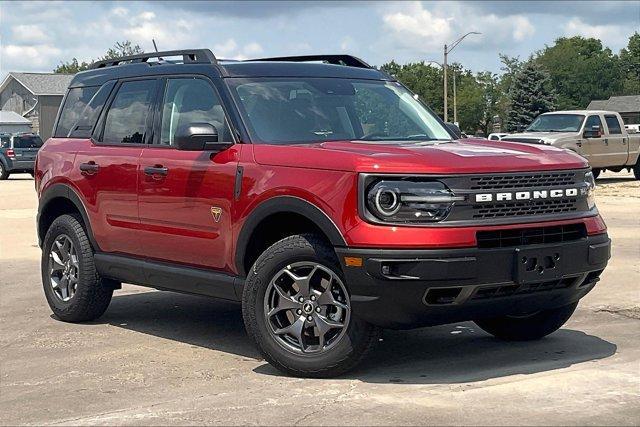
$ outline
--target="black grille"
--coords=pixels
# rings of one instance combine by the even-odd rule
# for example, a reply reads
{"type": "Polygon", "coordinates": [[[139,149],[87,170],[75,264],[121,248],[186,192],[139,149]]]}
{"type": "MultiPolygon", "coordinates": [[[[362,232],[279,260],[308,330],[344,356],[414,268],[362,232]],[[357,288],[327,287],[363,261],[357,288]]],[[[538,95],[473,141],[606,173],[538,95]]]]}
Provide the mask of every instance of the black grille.
{"type": "Polygon", "coordinates": [[[578,278],[574,277],[523,285],[514,284],[510,285],[487,286],[478,288],[469,300],[480,300],[492,298],[505,297],[515,295],[528,294],[568,288],[572,286],[578,278]]]}
{"type": "Polygon", "coordinates": [[[486,231],[480,231],[476,233],[477,244],[479,248],[496,248],[522,246],[538,244],[544,244],[559,243],[578,240],[586,237],[587,233],[584,223],[578,223],[576,224],[570,224],[554,226],[528,228],[510,229],[486,231]]]}
{"type": "Polygon", "coordinates": [[[520,202],[508,204],[498,203],[494,204],[473,205],[474,212],[473,219],[480,219],[510,217],[537,215],[549,215],[573,212],[578,210],[577,199],[559,199],[557,200],[550,200],[526,202],[520,202]]]}
{"type": "Polygon", "coordinates": [[[576,180],[576,172],[551,172],[549,173],[521,174],[513,175],[480,176],[471,178],[471,190],[488,190],[519,189],[556,186],[562,186],[574,184],[576,180]]]}

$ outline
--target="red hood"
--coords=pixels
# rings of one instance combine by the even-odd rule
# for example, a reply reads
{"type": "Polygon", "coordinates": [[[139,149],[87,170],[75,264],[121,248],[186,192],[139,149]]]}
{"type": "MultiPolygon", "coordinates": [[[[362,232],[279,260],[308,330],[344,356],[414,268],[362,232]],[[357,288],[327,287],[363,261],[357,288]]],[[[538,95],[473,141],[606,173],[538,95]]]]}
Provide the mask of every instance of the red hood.
{"type": "Polygon", "coordinates": [[[258,163],[267,165],[360,172],[395,173],[432,173],[439,174],[530,171],[586,168],[588,161],[573,152],[549,146],[485,140],[481,139],[467,139],[459,141],[442,143],[417,143],[402,145],[370,143],[364,143],[360,141],[340,141],[299,145],[253,145],[255,158],[258,163]]]}

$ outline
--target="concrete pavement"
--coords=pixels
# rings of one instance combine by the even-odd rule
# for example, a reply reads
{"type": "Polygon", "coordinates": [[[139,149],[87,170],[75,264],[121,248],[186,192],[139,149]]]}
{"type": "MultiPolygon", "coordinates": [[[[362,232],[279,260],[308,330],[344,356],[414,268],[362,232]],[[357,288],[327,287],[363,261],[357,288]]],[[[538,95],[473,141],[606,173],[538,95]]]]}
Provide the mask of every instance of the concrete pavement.
{"type": "Polygon", "coordinates": [[[284,377],[262,360],[244,332],[239,306],[198,297],[156,291],[127,285],[117,293],[103,318],[88,324],[68,324],[53,319],[42,292],[34,222],[37,203],[29,175],[16,175],[0,183],[0,425],[29,424],[277,424],[352,425],[417,424],[640,425],[640,182],[625,174],[605,174],[598,182],[598,202],[613,240],[613,258],[600,283],[580,304],[576,313],[563,329],[538,343],[506,343],[493,339],[469,322],[411,331],[386,331],[374,354],[357,370],[340,379],[312,380],[284,377]]]}

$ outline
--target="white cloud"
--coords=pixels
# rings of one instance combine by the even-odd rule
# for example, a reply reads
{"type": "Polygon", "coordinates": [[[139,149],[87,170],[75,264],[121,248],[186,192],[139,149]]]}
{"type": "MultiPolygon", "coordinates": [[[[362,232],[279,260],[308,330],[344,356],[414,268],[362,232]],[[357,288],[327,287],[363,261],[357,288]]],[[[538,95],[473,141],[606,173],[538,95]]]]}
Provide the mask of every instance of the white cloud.
{"type": "Polygon", "coordinates": [[[520,15],[498,16],[494,14],[479,14],[475,8],[455,3],[429,3],[427,8],[424,4],[415,2],[409,4],[393,5],[394,11],[387,7],[382,16],[385,29],[390,33],[393,44],[397,47],[420,53],[433,53],[440,52],[445,43],[450,44],[458,37],[470,31],[482,32],[481,36],[475,36],[465,39],[463,46],[484,49],[495,49],[495,46],[523,42],[531,38],[535,32],[535,27],[527,17],[520,15]]]}
{"type": "Polygon", "coordinates": [[[564,34],[567,36],[574,36],[578,35],[586,37],[590,37],[602,40],[603,43],[614,46],[626,44],[627,39],[620,35],[626,34],[629,30],[628,28],[623,28],[618,25],[593,25],[585,23],[579,18],[572,18],[564,25],[564,34]]]}
{"type": "MultiPolygon", "coordinates": [[[[4,44],[0,48],[0,55],[3,68],[7,67],[7,70],[13,70],[13,65],[28,63],[29,65],[26,70],[31,70],[46,66],[61,55],[61,50],[54,46],[47,44],[26,45],[4,44]]],[[[24,70],[24,67],[16,69],[17,70],[24,70]]]]}
{"type": "Polygon", "coordinates": [[[257,42],[251,42],[241,47],[232,37],[223,42],[213,45],[213,52],[218,58],[229,59],[242,60],[257,56],[264,51],[263,47],[257,42]]]}
{"type": "Polygon", "coordinates": [[[24,24],[14,25],[11,29],[12,35],[12,40],[16,42],[30,43],[31,42],[44,42],[48,39],[45,33],[38,25],[24,24]]]}

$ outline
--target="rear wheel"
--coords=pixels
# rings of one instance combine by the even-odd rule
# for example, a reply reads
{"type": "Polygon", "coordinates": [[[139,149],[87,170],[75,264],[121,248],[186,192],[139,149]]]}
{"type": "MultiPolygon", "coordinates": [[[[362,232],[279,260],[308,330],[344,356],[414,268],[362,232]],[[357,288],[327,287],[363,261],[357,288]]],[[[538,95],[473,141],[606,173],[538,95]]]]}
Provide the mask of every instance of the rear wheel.
{"type": "Polygon", "coordinates": [[[281,240],[270,247],[259,257],[248,274],[243,295],[243,316],[248,333],[255,341],[266,360],[278,369],[291,375],[309,377],[330,377],[338,375],[354,367],[377,342],[379,329],[352,316],[350,298],[333,249],[315,235],[296,235],[281,240]]]}
{"type": "Polygon", "coordinates": [[[634,175],[637,180],[640,180],[640,157],[634,166],[633,169],[633,171],[634,175]]]}
{"type": "Polygon", "coordinates": [[[595,169],[592,169],[592,172],[594,179],[597,179],[599,176],[601,172],[601,170],[597,168],[593,168],[595,169]]]}
{"type": "Polygon", "coordinates": [[[4,164],[0,161],[0,180],[6,180],[9,176],[10,174],[6,168],[5,168],[4,164]]]}
{"type": "Polygon", "coordinates": [[[59,319],[69,322],[78,322],[96,319],[104,313],[110,302],[114,287],[112,281],[100,279],[95,268],[92,248],[82,225],[78,219],[71,215],[62,215],[53,221],[44,239],[41,266],[42,280],[46,298],[52,311],[59,319]]]}
{"type": "Polygon", "coordinates": [[[528,316],[506,316],[494,318],[475,320],[476,324],[485,331],[501,339],[511,341],[518,341],[537,340],[558,330],[571,316],[575,310],[578,302],[558,308],[539,312],[528,316]]]}

